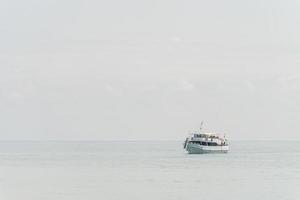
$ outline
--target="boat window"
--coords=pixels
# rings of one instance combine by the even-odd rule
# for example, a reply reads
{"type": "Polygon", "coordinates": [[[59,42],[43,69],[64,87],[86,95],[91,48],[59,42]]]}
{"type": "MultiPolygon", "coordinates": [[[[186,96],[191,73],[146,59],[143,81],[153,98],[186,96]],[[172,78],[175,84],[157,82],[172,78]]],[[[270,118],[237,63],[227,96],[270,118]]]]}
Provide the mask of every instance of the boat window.
{"type": "Polygon", "coordinates": [[[213,142],[209,142],[208,145],[209,146],[217,146],[217,143],[213,142]]]}

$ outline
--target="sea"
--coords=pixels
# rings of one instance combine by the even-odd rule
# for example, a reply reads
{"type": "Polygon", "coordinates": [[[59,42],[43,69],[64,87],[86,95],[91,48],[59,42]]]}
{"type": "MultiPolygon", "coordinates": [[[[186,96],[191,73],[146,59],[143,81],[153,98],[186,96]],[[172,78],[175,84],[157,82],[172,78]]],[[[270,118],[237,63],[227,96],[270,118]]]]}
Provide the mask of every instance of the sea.
{"type": "Polygon", "coordinates": [[[300,200],[300,141],[230,141],[230,152],[226,154],[187,154],[182,147],[182,141],[52,141],[48,142],[34,141],[6,141],[0,143],[0,200],[188,200],[222,200],[226,199],[235,200],[300,200]]]}

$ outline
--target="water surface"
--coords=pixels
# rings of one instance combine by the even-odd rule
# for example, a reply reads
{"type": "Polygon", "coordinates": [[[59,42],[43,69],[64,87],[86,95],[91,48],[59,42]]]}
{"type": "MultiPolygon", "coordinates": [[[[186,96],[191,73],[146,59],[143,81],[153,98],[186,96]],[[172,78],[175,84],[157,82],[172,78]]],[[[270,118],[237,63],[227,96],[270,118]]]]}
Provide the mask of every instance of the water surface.
{"type": "Polygon", "coordinates": [[[118,142],[0,142],[0,199],[7,200],[97,200],[101,199],[106,200],[146,200],[161,199],[168,200],[185,199],[218,200],[231,199],[236,200],[240,199],[247,200],[260,199],[283,200],[300,200],[300,148],[299,141],[234,141],[230,143],[231,151],[227,154],[213,154],[191,155],[187,154],[183,151],[181,142],[175,141],[145,141],[123,142],[118,142]]]}

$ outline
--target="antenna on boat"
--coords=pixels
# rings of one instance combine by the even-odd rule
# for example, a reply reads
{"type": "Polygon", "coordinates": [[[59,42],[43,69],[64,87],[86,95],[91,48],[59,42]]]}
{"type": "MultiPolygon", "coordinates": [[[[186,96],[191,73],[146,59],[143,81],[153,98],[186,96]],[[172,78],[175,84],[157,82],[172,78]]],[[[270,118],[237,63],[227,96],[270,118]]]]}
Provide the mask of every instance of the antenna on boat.
{"type": "Polygon", "coordinates": [[[202,131],[203,124],[203,120],[202,122],[201,120],[200,131],[202,131]]]}

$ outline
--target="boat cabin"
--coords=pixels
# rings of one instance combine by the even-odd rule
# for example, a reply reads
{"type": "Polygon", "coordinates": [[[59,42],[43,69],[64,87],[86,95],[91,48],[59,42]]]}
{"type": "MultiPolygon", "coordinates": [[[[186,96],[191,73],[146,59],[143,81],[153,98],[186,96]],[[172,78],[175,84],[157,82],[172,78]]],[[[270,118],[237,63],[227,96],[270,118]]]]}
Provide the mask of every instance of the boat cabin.
{"type": "Polygon", "coordinates": [[[196,133],[195,135],[194,133],[189,142],[190,143],[202,145],[209,146],[228,146],[228,143],[224,136],[218,135],[220,134],[210,133],[202,133],[200,134],[196,133]]]}

